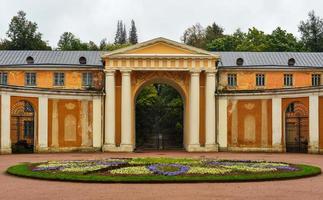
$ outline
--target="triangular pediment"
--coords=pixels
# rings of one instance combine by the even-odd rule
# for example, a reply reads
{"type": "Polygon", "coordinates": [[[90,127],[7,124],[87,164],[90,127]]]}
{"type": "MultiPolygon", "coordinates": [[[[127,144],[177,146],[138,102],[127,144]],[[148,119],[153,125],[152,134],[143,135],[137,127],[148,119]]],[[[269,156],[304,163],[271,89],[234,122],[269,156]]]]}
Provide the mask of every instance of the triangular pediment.
{"type": "Polygon", "coordinates": [[[151,40],[128,47],[114,51],[108,53],[103,55],[103,57],[136,56],[150,56],[148,55],[157,56],[205,56],[216,57],[215,55],[207,51],[200,49],[184,44],[163,38],[158,38],[151,40]]]}

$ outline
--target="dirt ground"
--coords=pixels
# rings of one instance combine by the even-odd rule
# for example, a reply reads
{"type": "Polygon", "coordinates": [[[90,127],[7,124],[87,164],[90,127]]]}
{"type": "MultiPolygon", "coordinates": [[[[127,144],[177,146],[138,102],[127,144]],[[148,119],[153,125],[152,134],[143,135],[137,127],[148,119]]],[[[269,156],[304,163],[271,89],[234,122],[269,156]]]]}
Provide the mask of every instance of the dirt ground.
{"type": "Polygon", "coordinates": [[[57,200],[66,199],[90,200],[101,199],[109,200],[124,199],[130,200],[135,199],[161,199],[165,200],[182,199],[219,199],[223,200],[230,199],[255,199],[259,200],[270,199],[296,199],[308,200],[323,199],[323,175],[313,177],[294,180],[259,182],[237,183],[205,183],[183,184],[107,184],[85,183],[78,183],[38,180],[15,177],[6,174],[5,171],[9,166],[22,162],[34,162],[48,160],[79,159],[91,159],[111,157],[145,157],[152,156],[159,157],[163,156],[180,157],[195,157],[199,158],[203,157],[233,159],[257,159],[273,161],[281,161],[314,165],[323,168],[323,155],[299,154],[282,154],[260,153],[197,153],[175,152],[147,152],[145,153],[71,153],[37,154],[5,155],[0,155],[0,195],[0,200],[12,200],[16,199],[33,200],[49,200],[53,199],[57,200]]]}

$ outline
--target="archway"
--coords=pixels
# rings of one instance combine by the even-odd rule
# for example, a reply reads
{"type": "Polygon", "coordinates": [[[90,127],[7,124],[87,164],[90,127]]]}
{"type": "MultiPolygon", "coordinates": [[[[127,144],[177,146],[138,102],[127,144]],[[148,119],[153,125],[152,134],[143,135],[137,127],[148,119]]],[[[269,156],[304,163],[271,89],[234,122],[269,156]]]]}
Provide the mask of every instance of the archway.
{"type": "Polygon", "coordinates": [[[11,133],[12,152],[15,153],[32,153],[34,150],[34,131],[35,133],[34,124],[34,118],[35,116],[34,109],[30,102],[24,100],[20,100],[16,104],[12,106],[11,111],[11,128],[10,135],[11,133]]]}
{"type": "Polygon", "coordinates": [[[183,149],[184,129],[184,103],[183,98],[179,92],[176,89],[169,85],[164,83],[154,83],[143,86],[136,97],[135,108],[136,150],[149,149],[167,150],[168,149],[183,149]]]}
{"type": "Polygon", "coordinates": [[[300,102],[293,102],[288,105],[288,106],[285,112],[285,129],[286,151],[289,152],[301,152],[306,153],[308,148],[309,125],[308,117],[308,113],[306,107],[300,102]]]}

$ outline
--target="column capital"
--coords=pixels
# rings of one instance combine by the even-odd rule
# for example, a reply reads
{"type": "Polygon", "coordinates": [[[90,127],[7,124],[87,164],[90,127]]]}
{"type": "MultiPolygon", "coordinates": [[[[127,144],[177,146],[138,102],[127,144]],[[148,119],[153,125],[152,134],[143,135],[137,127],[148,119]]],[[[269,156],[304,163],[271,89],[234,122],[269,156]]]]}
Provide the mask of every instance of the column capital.
{"type": "Polygon", "coordinates": [[[107,69],[109,70],[104,70],[105,74],[108,75],[114,75],[114,74],[116,70],[112,69],[107,69]]]}
{"type": "Polygon", "coordinates": [[[120,69],[120,72],[125,75],[128,74],[129,74],[133,71],[130,69],[120,69]]]}
{"type": "Polygon", "coordinates": [[[217,72],[217,69],[211,68],[213,69],[206,69],[205,72],[207,75],[211,75],[214,74],[214,76],[217,72]]]}
{"type": "Polygon", "coordinates": [[[192,75],[198,75],[202,72],[201,71],[200,69],[192,69],[189,71],[191,74],[192,75]]]}

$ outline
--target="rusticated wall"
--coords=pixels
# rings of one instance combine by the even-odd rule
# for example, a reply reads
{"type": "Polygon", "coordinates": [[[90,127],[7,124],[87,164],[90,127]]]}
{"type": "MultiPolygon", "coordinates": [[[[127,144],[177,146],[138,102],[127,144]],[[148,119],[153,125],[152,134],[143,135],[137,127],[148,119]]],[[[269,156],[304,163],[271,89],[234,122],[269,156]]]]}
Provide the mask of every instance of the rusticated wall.
{"type": "Polygon", "coordinates": [[[92,130],[93,115],[92,108],[92,101],[84,100],[71,100],[53,99],[49,99],[48,106],[48,143],[49,147],[91,147],[93,135],[92,130]]]}
{"type": "Polygon", "coordinates": [[[228,147],[232,147],[265,148],[271,147],[272,141],[272,103],[270,99],[263,99],[259,100],[229,100],[228,107],[228,147]]]}

